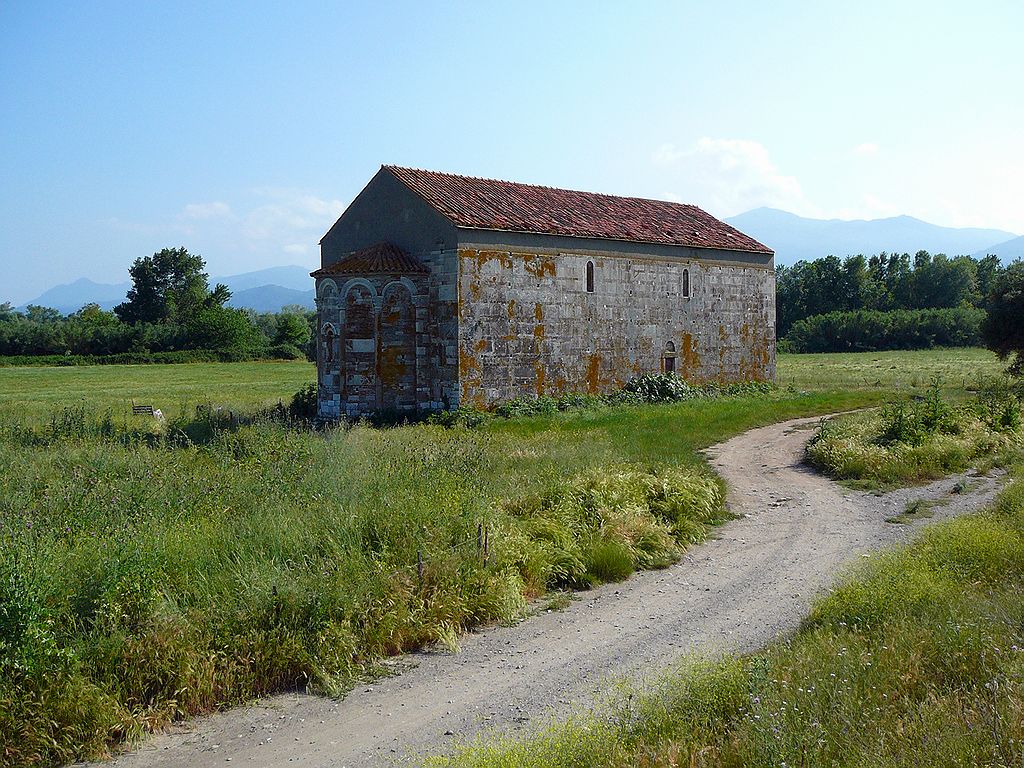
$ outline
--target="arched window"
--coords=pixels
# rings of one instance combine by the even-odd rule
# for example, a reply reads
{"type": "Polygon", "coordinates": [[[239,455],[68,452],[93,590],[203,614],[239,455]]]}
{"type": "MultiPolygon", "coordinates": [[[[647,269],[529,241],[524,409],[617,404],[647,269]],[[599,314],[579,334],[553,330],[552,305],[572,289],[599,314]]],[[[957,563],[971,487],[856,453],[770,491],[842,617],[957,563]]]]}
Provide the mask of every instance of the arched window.
{"type": "Polygon", "coordinates": [[[674,373],[675,371],[676,351],[674,343],[670,341],[666,345],[662,360],[663,362],[663,372],[668,373],[674,373]]]}
{"type": "Polygon", "coordinates": [[[586,291],[589,293],[593,293],[595,289],[595,269],[593,261],[588,261],[586,267],[586,291]]]}
{"type": "Polygon", "coordinates": [[[682,296],[686,298],[690,298],[690,287],[689,270],[684,268],[682,276],[682,296]]]}
{"type": "Polygon", "coordinates": [[[326,323],[322,330],[322,337],[324,341],[324,362],[330,364],[334,362],[335,352],[335,338],[336,334],[332,324],[326,323]]]}

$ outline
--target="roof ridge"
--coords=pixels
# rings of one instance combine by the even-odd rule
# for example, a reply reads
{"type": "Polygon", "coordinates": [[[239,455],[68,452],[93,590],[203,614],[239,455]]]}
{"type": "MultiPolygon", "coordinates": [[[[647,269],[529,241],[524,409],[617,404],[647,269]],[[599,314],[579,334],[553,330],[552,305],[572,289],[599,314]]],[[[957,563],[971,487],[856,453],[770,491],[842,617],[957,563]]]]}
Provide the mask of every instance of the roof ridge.
{"type": "Polygon", "coordinates": [[[604,192],[599,192],[518,181],[496,178],[453,173],[449,172],[389,164],[382,164],[381,168],[391,171],[407,171],[474,181],[493,182],[515,186],[546,190],[556,192],[566,192],[605,197],[621,200],[635,200],[673,205],[689,208],[700,208],[696,204],[673,201],[650,197],[645,197],[629,195],[620,195],[604,192]]]}
{"type": "Polygon", "coordinates": [[[639,197],[632,197],[419,169],[385,164],[380,167],[456,227],[633,242],[773,255],[772,249],[693,204],[639,197]]]}

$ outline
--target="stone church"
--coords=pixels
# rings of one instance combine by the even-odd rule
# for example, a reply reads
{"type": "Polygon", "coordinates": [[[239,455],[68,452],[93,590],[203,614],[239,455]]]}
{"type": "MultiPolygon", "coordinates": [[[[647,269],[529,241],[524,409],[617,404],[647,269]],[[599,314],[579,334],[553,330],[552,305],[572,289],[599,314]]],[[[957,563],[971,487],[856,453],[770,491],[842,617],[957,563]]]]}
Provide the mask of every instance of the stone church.
{"type": "Polygon", "coordinates": [[[775,276],[772,250],[694,206],[662,201],[605,195],[383,165],[321,241],[321,268],[314,272],[318,318],[318,382],[320,415],[328,419],[376,412],[448,409],[463,405],[482,407],[515,397],[572,392],[605,393],[644,373],[673,371],[693,382],[771,380],[775,374],[775,276]]]}

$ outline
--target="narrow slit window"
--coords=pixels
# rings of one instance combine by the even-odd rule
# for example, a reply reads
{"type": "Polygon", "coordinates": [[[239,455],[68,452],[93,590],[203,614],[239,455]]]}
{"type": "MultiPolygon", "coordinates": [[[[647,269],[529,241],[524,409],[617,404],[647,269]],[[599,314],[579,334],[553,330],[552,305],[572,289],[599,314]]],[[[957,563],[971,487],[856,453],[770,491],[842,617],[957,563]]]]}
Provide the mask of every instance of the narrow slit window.
{"type": "Polygon", "coordinates": [[[690,297],[690,285],[689,270],[684,268],[682,276],[682,295],[685,299],[690,297]]]}
{"type": "Polygon", "coordinates": [[[667,342],[662,358],[663,364],[663,373],[675,373],[676,351],[675,346],[673,342],[667,342]]]}
{"type": "Polygon", "coordinates": [[[595,289],[595,270],[593,261],[588,261],[586,267],[586,291],[589,293],[593,293],[595,289]]]}
{"type": "Polygon", "coordinates": [[[329,364],[334,362],[335,346],[335,332],[333,326],[329,323],[324,326],[323,333],[325,352],[325,362],[329,364]]]}

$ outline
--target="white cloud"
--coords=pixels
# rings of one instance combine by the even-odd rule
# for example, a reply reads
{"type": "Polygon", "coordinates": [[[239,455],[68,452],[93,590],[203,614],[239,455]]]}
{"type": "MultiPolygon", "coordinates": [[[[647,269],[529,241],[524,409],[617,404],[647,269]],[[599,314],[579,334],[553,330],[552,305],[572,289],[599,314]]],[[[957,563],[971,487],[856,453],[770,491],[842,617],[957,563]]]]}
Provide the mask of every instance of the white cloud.
{"type": "Polygon", "coordinates": [[[854,147],[853,150],[854,154],[864,157],[873,156],[879,153],[880,148],[878,144],[873,142],[864,142],[854,147]]]}
{"type": "Polygon", "coordinates": [[[106,224],[120,232],[142,238],[142,249],[182,245],[206,258],[210,274],[228,274],[288,263],[299,263],[311,266],[317,262],[319,240],[344,209],[346,204],[339,200],[319,197],[308,190],[266,187],[241,191],[229,201],[192,202],[160,219],[148,221],[130,221],[116,218],[108,219],[106,224]]]}
{"type": "Polygon", "coordinates": [[[664,183],[671,191],[664,193],[665,197],[695,203],[721,216],[730,216],[760,206],[776,207],[802,215],[818,216],[818,211],[807,200],[799,182],[795,177],[782,173],[769,156],[767,148],[755,141],[739,139],[717,139],[704,137],[688,148],[681,149],[670,143],[664,144],[653,153],[652,161],[665,175],[664,183]]]}
{"type": "Polygon", "coordinates": [[[244,218],[242,234],[253,243],[278,242],[282,248],[298,241],[316,242],[344,210],[345,204],[339,200],[326,200],[301,190],[282,188],[263,188],[255,190],[256,195],[268,201],[250,211],[244,218]]]}
{"type": "Polygon", "coordinates": [[[190,203],[185,206],[181,214],[181,218],[188,220],[197,220],[220,219],[231,217],[231,209],[229,205],[223,202],[218,201],[209,203],[190,203]]]}

